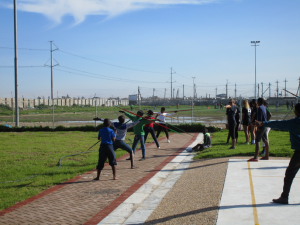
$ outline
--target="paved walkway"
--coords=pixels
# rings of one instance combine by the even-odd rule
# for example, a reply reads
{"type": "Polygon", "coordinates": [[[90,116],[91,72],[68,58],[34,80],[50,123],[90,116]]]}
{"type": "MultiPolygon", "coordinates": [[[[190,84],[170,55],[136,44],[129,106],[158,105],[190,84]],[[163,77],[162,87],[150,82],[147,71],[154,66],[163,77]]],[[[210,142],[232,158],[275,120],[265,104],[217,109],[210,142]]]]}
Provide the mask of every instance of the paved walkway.
{"type": "Polygon", "coordinates": [[[141,157],[141,151],[136,152],[135,163],[139,168],[134,170],[130,169],[130,162],[125,160],[128,156],[123,156],[118,160],[117,173],[120,180],[112,180],[111,170],[110,166],[105,167],[101,176],[101,181],[92,181],[96,175],[95,171],[88,172],[60,185],[54,187],[42,193],[27,200],[0,212],[0,224],[90,224],[97,224],[136,191],[152,177],[195,140],[197,134],[186,135],[172,134],[170,138],[171,143],[167,143],[164,137],[160,142],[161,149],[157,149],[154,143],[147,146],[146,161],[138,161],[141,157]]]}
{"type": "MultiPolygon", "coordinates": [[[[0,224],[152,224],[207,224],[211,225],[236,224],[299,224],[300,216],[299,211],[300,207],[299,200],[300,176],[299,173],[293,184],[290,199],[290,205],[280,205],[271,203],[271,199],[279,196],[282,188],[284,172],[289,160],[277,160],[261,161],[257,163],[247,163],[246,159],[250,157],[233,157],[225,158],[192,160],[194,153],[185,151],[202,139],[202,134],[183,135],[173,134],[171,138],[171,143],[166,143],[166,139],[161,139],[161,149],[156,149],[155,144],[148,144],[147,149],[147,161],[136,161],[138,168],[131,171],[129,162],[125,160],[128,156],[121,157],[118,162],[118,175],[121,179],[113,182],[110,166],[105,167],[100,181],[91,181],[96,176],[95,171],[88,172],[65,183],[54,187],[32,198],[0,212],[0,224]]],[[[142,156],[140,151],[136,154],[136,159],[142,156]]]]}

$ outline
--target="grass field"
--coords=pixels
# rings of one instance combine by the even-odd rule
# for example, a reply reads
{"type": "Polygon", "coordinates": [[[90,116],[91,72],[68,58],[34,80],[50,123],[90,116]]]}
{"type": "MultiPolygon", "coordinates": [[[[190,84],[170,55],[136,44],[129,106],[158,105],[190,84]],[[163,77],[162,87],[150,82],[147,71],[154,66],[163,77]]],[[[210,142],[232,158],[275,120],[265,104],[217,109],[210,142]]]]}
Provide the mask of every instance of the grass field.
{"type": "MultiPolygon", "coordinates": [[[[74,107],[60,106],[55,106],[55,122],[64,121],[91,121],[95,116],[95,107],[90,106],[86,107],[72,106],[74,107]]],[[[43,107],[39,109],[20,110],[20,122],[52,122],[52,112],[51,108],[47,107],[43,107]]],[[[196,117],[210,117],[210,119],[221,120],[226,121],[225,110],[214,109],[214,106],[195,106],[193,113],[193,116],[196,117]]],[[[97,107],[97,117],[103,118],[116,119],[120,115],[119,111],[120,109],[116,107],[97,107]]],[[[2,107],[0,107],[0,122],[13,122],[13,111],[2,107]]],[[[274,105],[269,107],[273,115],[273,119],[283,119],[285,115],[288,111],[285,106],[280,106],[277,112],[274,105]]],[[[183,111],[178,113],[174,116],[187,117],[191,117],[191,111],[183,111]]],[[[161,106],[157,106],[155,110],[153,106],[141,106],[141,109],[159,111],[161,106]]],[[[177,106],[165,106],[166,111],[173,111],[177,110],[177,106]]],[[[178,110],[184,110],[189,109],[189,105],[181,105],[178,110]]],[[[134,106],[133,112],[136,112],[138,110],[138,106],[134,106]]],[[[123,108],[130,110],[130,106],[120,106],[123,108]]],[[[287,119],[294,117],[292,111],[287,119]]]]}
{"type": "MultiPolygon", "coordinates": [[[[223,130],[212,134],[213,138],[212,139],[212,147],[203,151],[199,151],[195,157],[195,159],[204,158],[215,158],[233,156],[249,156],[253,157],[255,150],[255,145],[244,145],[245,139],[244,132],[239,130],[239,135],[238,142],[236,145],[236,149],[229,149],[231,146],[231,144],[226,144],[225,143],[227,139],[228,130],[223,130]]],[[[269,134],[270,151],[269,155],[277,157],[291,157],[293,153],[293,150],[291,150],[291,145],[290,141],[289,132],[277,131],[273,131],[271,130],[269,134]]],[[[262,151],[262,144],[261,149],[262,151]]],[[[230,142],[231,143],[231,139],[230,142]]]]}
{"type": "MultiPolygon", "coordinates": [[[[63,158],[62,163],[62,167],[57,170],[59,159],[66,155],[87,151],[87,149],[97,142],[97,132],[28,132],[16,133],[10,132],[8,133],[1,133],[0,140],[0,175],[0,210],[8,207],[37,194],[46,189],[59,183],[63,182],[87,171],[90,171],[96,167],[98,160],[98,153],[99,143],[90,150],[96,152],[63,158]],[[1,183],[7,181],[13,181],[34,175],[48,173],[47,175],[38,176],[34,178],[17,182],[1,183]]],[[[116,150],[116,157],[120,157],[128,152],[121,150],[116,150]]],[[[126,138],[126,142],[129,143],[131,138],[133,141],[133,133],[129,132],[126,138]]],[[[151,136],[147,140],[148,144],[153,141],[151,136]]],[[[129,161],[127,166],[130,167],[129,161]]]]}

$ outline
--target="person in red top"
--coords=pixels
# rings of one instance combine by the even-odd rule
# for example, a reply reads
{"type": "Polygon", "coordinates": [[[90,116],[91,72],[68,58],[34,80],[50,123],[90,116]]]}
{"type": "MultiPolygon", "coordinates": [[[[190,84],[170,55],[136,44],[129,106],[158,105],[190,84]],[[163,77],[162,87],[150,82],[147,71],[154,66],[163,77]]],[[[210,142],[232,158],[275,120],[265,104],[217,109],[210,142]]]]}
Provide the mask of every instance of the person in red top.
{"type": "MultiPolygon", "coordinates": [[[[157,148],[160,148],[159,144],[155,135],[155,132],[153,127],[153,123],[148,123],[150,124],[145,124],[143,129],[144,129],[145,134],[144,138],[144,142],[146,142],[147,137],[150,132],[151,134],[153,139],[157,146],[157,148]]],[[[148,114],[149,115],[144,118],[147,119],[155,119],[153,116],[152,118],[153,112],[154,111],[150,110],[147,112],[148,114]]]]}

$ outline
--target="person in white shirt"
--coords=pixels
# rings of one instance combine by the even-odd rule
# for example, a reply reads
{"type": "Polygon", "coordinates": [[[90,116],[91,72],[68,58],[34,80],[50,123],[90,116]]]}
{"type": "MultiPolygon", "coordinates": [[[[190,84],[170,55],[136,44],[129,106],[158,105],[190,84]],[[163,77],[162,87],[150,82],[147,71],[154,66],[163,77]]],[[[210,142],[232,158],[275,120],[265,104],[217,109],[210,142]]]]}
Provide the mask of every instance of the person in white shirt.
{"type": "Polygon", "coordinates": [[[162,126],[158,126],[158,130],[157,133],[156,138],[158,138],[162,130],[165,132],[167,138],[167,142],[170,143],[168,131],[168,129],[166,128],[164,128],[168,126],[167,125],[165,119],[166,116],[170,116],[178,112],[179,111],[174,111],[173,113],[169,114],[170,113],[165,113],[165,107],[162,107],[161,110],[161,112],[154,112],[156,115],[157,113],[156,118],[160,120],[159,122],[162,126]],[[164,127],[162,127],[163,125],[164,127]]]}

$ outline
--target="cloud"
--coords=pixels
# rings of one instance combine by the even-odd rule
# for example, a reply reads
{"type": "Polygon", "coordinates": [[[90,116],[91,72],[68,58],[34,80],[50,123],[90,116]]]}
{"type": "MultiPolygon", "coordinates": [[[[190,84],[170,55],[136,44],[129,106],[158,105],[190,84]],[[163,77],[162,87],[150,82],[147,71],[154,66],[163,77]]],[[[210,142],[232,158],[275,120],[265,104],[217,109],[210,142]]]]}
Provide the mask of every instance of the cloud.
{"type": "Polygon", "coordinates": [[[116,16],[128,12],[147,8],[163,6],[169,5],[190,4],[206,4],[215,2],[218,0],[18,0],[18,10],[20,10],[28,12],[39,13],[44,15],[51,20],[55,21],[57,23],[61,23],[62,17],[66,15],[71,15],[74,19],[76,24],[77,24],[85,20],[88,15],[103,15],[109,17],[116,16]]]}

